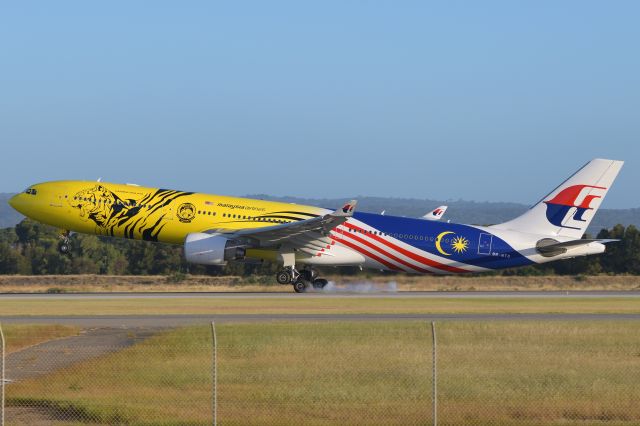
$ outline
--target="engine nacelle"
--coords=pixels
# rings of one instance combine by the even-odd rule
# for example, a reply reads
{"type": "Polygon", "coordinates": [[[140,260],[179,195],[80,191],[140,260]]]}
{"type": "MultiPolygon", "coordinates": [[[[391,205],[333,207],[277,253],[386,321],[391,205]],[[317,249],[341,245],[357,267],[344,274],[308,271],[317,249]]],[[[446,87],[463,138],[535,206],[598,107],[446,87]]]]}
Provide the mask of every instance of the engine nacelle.
{"type": "Polygon", "coordinates": [[[207,265],[224,265],[230,260],[240,260],[244,258],[245,254],[245,249],[235,241],[219,235],[214,235],[203,233],[192,233],[187,235],[184,246],[184,251],[186,260],[191,263],[207,265]]]}

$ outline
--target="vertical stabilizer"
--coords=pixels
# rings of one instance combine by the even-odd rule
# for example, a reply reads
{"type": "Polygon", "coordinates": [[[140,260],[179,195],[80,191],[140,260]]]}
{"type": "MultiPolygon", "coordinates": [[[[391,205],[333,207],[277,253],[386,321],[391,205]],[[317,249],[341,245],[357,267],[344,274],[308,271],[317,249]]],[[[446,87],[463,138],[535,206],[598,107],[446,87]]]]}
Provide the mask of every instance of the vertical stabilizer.
{"type": "Polygon", "coordinates": [[[575,238],[581,238],[586,230],[608,191],[623,165],[623,161],[600,159],[593,159],[522,215],[510,221],[493,226],[496,228],[534,234],[575,238]]]}

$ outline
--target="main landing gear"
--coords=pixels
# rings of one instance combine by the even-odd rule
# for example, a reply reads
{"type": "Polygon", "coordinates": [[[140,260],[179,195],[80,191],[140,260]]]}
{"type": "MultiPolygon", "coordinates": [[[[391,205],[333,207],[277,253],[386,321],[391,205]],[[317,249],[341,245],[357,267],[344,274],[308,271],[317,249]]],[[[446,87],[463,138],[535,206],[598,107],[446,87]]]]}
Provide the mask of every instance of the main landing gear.
{"type": "Polygon", "coordinates": [[[318,278],[318,272],[311,268],[306,268],[300,271],[297,270],[293,267],[285,267],[276,273],[276,279],[279,284],[292,284],[293,288],[296,293],[301,293],[307,291],[308,288],[321,289],[325,287],[328,283],[327,279],[318,278]]]}
{"type": "Polygon", "coordinates": [[[71,249],[71,243],[70,238],[71,234],[70,231],[64,230],[60,233],[60,240],[58,244],[58,250],[60,254],[66,255],[70,255],[71,249]]]}

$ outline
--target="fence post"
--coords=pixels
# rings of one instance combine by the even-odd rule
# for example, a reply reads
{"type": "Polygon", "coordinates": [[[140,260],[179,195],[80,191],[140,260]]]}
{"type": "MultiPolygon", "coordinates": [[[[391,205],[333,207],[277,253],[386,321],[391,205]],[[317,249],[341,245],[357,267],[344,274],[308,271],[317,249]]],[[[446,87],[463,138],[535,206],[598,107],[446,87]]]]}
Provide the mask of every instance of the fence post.
{"type": "Polygon", "coordinates": [[[212,340],[213,348],[212,364],[213,384],[212,406],[213,412],[213,425],[216,426],[217,424],[217,339],[215,326],[215,322],[213,320],[211,323],[212,340]]]}
{"type": "Polygon", "coordinates": [[[437,346],[436,329],[435,322],[431,321],[432,341],[432,399],[433,421],[433,425],[437,426],[437,346]]]}
{"type": "Polygon", "coordinates": [[[1,324],[0,325],[0,426],[4,426],[5,422],[5,358],[5,340],[1,324]]]}

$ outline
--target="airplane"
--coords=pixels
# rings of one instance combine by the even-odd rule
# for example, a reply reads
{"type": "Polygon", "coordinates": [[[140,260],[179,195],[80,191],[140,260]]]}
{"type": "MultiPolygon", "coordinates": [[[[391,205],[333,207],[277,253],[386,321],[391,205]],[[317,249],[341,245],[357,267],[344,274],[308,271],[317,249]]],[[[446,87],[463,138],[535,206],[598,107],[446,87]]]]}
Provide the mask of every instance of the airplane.
{"type": "Polygon", "coordinates": [[[428,220],[439,220],[442,218],[448,207],[448,206],[444,205],[440,206],[421,217],[421,219],[428,220]]]}
{"type": "Polygon", "coordinates": [[[111,183],[84,181],[58,181],[35,184],[10,199],[9,205],[29,218],[61,229],[60,252],[69,253],[70,233],[85,233],[182,245],[187,262],[206,265],[223,265],[230,261],[271,261],[282,265],[275,276],[279,283],[292,285],[295,292],[324,287],[328,281],[320,277],[316,268],[326,266],[355,266],[380,270],[426,274],[481,273],[498,269],[537,264],[580,256],[603,253],[608,239],[582,239],[583,235],[621,168],[624,161],[593,159],[520,216],[506,222],[488,226],[467,225],[354,211],[357,203],[354,199],[336,210],[311,206],[111,183]]]}

